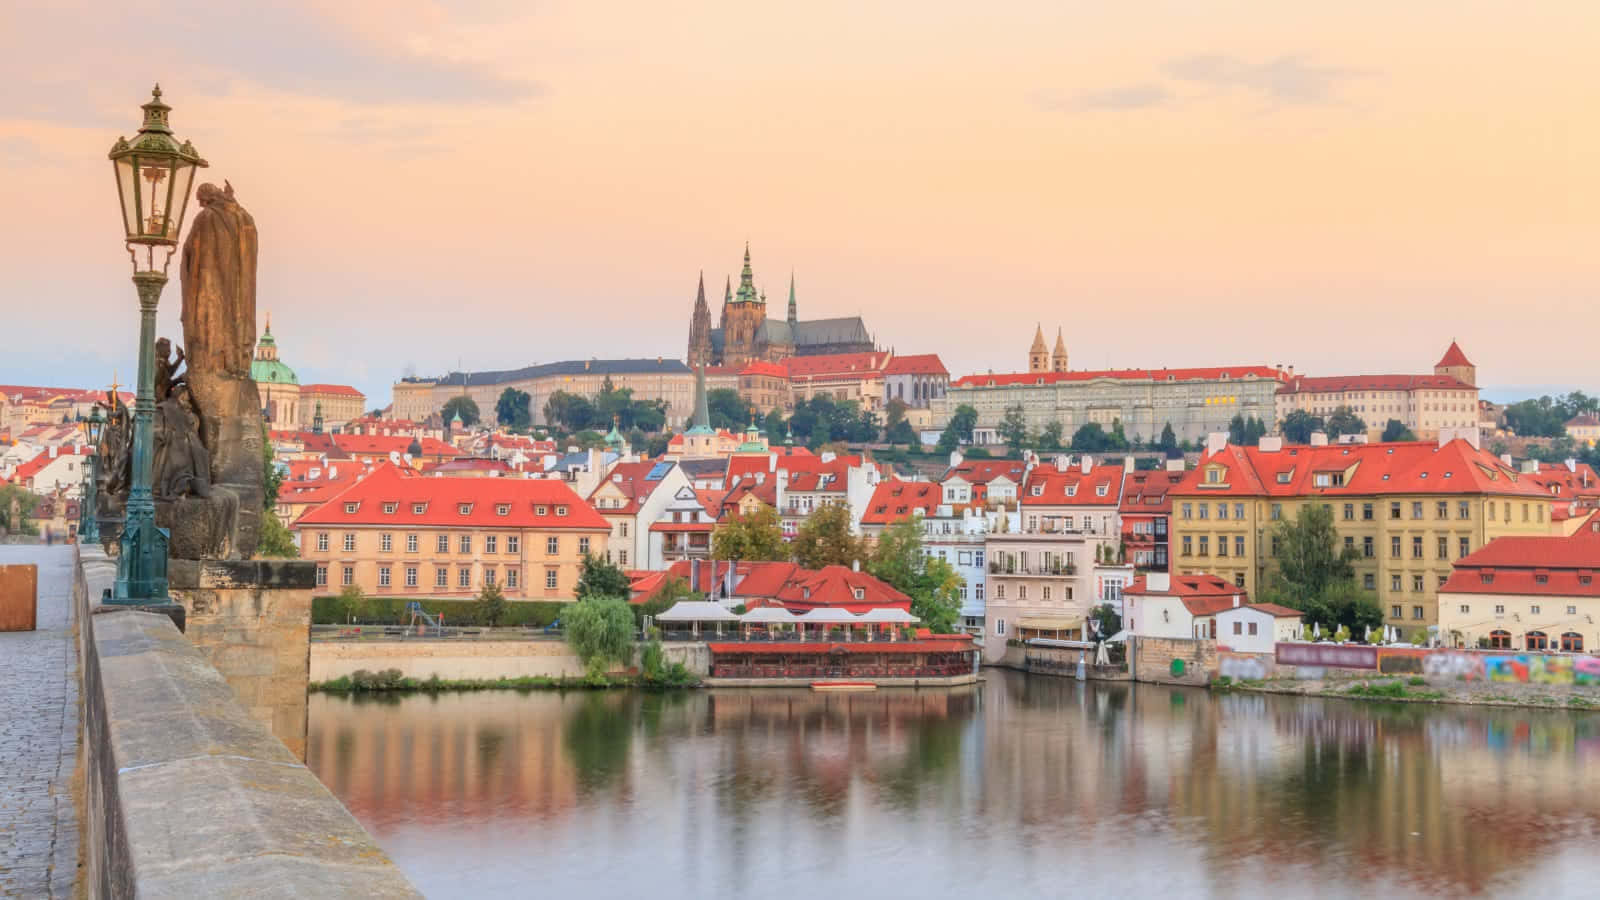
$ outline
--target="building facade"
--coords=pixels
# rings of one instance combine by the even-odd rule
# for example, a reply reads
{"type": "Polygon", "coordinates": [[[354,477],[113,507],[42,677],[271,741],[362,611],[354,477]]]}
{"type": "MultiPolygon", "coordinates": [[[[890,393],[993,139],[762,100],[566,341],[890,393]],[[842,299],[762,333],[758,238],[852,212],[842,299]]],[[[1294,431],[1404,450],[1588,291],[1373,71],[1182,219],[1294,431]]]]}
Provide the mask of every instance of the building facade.
{"type": "Polygon", "coordinates": [[[876,347],[860,317],[808,320],[799,320],[794,278],[790,278],[787,313],[784,319],[768,318],[766,295],[756,287],[748,245],[745,251],[739,286],[736,293],[730,279],[726,287],[719,324],[714,328],[701,274],[691,316],[686,360],[691,368],[709,365],[740,367],[753,360],[779,361],[796,356],[804,356],[872,352],[876,347]]]}
{"type": "Polygon", "coordinates": [[[551,395],[559,391],[595,400],[608,380],[614,390],[629,389],[635,401],[664,401],[668,428],[682,426],[690,415],[694,401],[694,374],[682,361],[659,358],[570,360],[504,371],[456,372],[437,379],[406,378],[394,384],[394,417],[421,422],[438,412],[451,397],[466,395],[476,403],[485,421],[493,421],[498,398],[507,387],[529,393],[531,421],[536,426],[548,425],[543,411],[551,395]]]}
{"type": "Polygon", "coordinates": [[[568,601],[574,598],[584,555],[605,549],[608,523],[563,482],[555,479],[451,478],[417,476],[386,463],[295,523],[302,558],[316,563],[316,591],[332,593],[356,585],[366,593],[381,596],[471,598],[489,584],[499,585],[508,600],[568,601]]]}
{"type": "Polygon", "coordinates": [[[271,428],[277,430],[292,430],[310,426],[309,420],[301,420],[299,403],[300,387],[298,378],[292,369],[279,359],[274,336],[271,332],[269,315],[264,329],[258,341],[251,369],[252,378],[256,383],[263,408],[263,416],[271,428]]]}
{"type": "Polygon", "coordinates": [[[1440,640],[1448,646],[1524,651],[1594,652],[1600,643],[1600,586],[1595,580],[1595,570],[1600,567],[1600,513],[1591,513],[1571,535],[1534,537],[1501,537],[1455,563],[1453,573],[1439,591],[1440,640]]]}
{"type": "Polygon", "coordinates": [[[297,416],[302,426],[308,428],[314,425],[319,413],[323,428],[330,430],[342,429],[349,422],[362,418],[366,412],[366,396],[350,385],[319,384],[300,385],[297,416]]]}
{"type": "Polygon", "coordinates": [[[1322,418],[1346,407],[1365,421],[1369,440],[1380,439],[1390,419],[1399,421],[1419,439],[1434,440],[1442,429],[1479,427],[1479,396],[1475,381],[1475,368],[1454,341],[1429,375],[1362,375],[1314,377],[1291,375],[1276,392],[1276,422],[1280,422],[1291,413],[1299,410],[1322,418]]]}

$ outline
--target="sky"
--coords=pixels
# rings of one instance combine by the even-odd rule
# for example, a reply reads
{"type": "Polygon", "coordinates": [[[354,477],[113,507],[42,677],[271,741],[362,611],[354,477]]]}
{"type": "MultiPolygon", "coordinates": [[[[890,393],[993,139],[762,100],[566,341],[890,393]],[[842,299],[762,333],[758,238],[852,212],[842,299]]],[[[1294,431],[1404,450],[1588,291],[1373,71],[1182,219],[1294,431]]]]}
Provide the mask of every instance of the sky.
{"type": "MultiPolygon", "coordinates": [[[[1023,368],[1036,323],[1064,331],[1073,368],[1286,364],[1308,374],[1426,372],[1455,338],[1479,367],[1479,383],[1501,391],[1600,388],[1592,351],[1600,319],[1600,5],[1588,0],[1303,4],[1188,2],[575,3],[505,0],[108,4],[75,0],[14,0],[0,7],[0,165],[11,215],[0,217],[0,257],[6,273],[0,383],[98,385],[132,378],[137,314],[106,150],[136,129],[152,83],[160,81],[175,130],[211,161],[206,180],[229,180],[261,231],[258,307],[302,381],[356,384],[381,406],[397,376],[592,357],[683,357],[697,274],[704,271],[713,307],[749,241],[757,279],[781,316],[792,270],[803,318],[859,314],[886,349],[939,353],[953,375],[1023,368]]],[[[159,333],[180,336],[176,277],[163,298],[159,333]]]]}

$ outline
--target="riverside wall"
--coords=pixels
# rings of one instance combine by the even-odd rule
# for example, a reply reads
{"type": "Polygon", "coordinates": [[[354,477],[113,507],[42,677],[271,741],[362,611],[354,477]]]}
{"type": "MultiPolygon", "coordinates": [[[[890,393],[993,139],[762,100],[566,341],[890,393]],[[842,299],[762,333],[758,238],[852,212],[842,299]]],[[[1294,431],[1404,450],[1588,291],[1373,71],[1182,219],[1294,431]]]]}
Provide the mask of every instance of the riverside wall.
{"type": "MultiPolygon", "coordinates": [[[[398,641],[314,641],[310,647],[310,681],[323,682],[351,676],[360,669],[375,672],[397,668],[403,676],[423,681],[433,676],[449,681],[513,679],[526,677],[561,678],[581,678],[586,673],[582,662],[565,642],[553,640],[435,640],[409,639],[398,641]]],[[[666,662],[681,662],[694,675],[705,677],[710,673],[710,654],[705,642],[663,644],[666,662]]]]}
{"type": "Polygon", "coordinates": [[[241,705],[227,680],[166,616],[98,602],[115,577],[115,564],[95,548],[81,550],[74,600],[78,607],[78,644],[82,675],[84,882],[90,897],[309,896],[415,897],[420,895],[360,824],[279,739],[241,705]]]}
{"type": "Polygon", "coordinates": [[[1134,679],[1143,682],[1206,686],[1218,669],[1217,641],[1202,639],[1163,638],[1136,636],[1130,640],[1134,679]],[[1174,674],[1173,663],[1176,659],[1183,662],[1182,674],[1174,674]]]}

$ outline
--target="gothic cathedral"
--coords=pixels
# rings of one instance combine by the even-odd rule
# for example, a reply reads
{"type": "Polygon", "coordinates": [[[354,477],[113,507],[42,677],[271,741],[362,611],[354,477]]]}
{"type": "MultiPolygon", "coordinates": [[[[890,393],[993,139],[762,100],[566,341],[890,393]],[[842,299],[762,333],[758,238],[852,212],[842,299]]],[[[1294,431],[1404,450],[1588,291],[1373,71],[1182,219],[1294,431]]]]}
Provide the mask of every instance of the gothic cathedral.
{"type": "Polygon", "coordinates": [[[860,317],[854,317],[801,321],[798,317],[794,279],[791,275],[786,320],[767,319],[766,296],[755,287],[748,245],[745,251],[739,287],[735,293],[729,278],[726,286],[719,327],[712,329],[711,314],[706,299],[703,273],[700,278],[690,324],[687,363],[694,368],[710,365],[739,367],[756,360],[776,362],[794,356],[820,355],[874,351],[876,346],[860,317]]]}

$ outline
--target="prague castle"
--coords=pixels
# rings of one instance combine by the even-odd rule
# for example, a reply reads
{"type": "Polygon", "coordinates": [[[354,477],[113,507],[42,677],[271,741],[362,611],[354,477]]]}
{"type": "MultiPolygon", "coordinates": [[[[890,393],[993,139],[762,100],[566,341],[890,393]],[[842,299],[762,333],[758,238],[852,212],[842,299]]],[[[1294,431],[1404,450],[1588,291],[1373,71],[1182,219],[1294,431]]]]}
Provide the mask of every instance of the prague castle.
{"type": "Polygon", "coordinates": [[[687,361],[691,367],[712,366],[742,366],[753,360],[780,361],[789,357],[871,352],[877,349],[860,316],[801,321],[798,317],[794,280],[791,275],[786,319],[767,318],[766,296],[755,287],[748,245],[745,251],[739,288],[736,293],[728,279],[718,328],[713,328],[702,274],[690,322],[687,361]]]}

